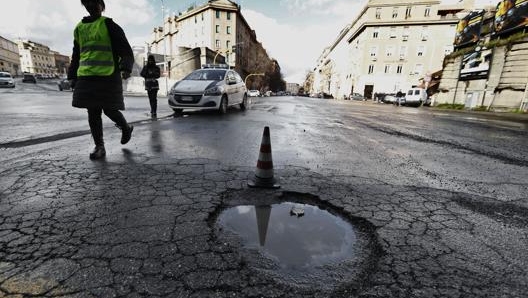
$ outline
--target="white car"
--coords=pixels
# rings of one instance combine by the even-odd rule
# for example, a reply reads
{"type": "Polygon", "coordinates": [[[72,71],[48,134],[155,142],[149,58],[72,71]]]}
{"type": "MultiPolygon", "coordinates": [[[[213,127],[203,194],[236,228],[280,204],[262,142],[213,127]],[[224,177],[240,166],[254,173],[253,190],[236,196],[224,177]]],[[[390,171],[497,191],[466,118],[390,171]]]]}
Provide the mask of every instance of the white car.
{"type": "Polygon", "coordinates": [[[10,73],[6,72],[0,72],[0,87],[16,88],[15,87],[15,82],[13,78],[10,73]]]}
{"type": "Polygon", "coordinates": [[[248,96],[255,97],[261,96],[260,95],[260,91],[258,90],[249,90],[248,92],[248,96]]]}
{"type": "Polygon", "coordinates": [[[194,71],[181,80],[175,83],[170,89],[168,103],[175,113],[180,113],[184,110],[189,110],[193,111],[202,110],[216,110],[221,114],[225,114],[229,106],[238,105],[244,111],[248,105],[247,90],[244,82],[238,73],[233,70],[216,66],[204,66],[206,67],[194,71]]]}
{"type": "Polygon", "coordinates": [[[405,96],[405,100],[403,104],[401,105],[410,106],[414,106],[418,107],[425,103],[428,97],[426,90],[422,88],[412,88],[407,91],[407,92],[405,96]]]}

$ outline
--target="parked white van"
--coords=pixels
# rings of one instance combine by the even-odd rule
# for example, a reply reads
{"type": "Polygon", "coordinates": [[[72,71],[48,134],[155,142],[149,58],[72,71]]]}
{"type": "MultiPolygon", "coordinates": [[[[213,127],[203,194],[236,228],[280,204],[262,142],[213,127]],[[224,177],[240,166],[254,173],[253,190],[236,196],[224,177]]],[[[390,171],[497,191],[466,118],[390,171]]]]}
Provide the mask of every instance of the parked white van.
{"type": "Polygon", "coordinates": [[[402,102],[402,105],[411,106],[419,106],[426,102],[428,96],[426,90],[422,88],[412,88],[407,91],[407,92],[405,96],[404,102],[402,102]]]}

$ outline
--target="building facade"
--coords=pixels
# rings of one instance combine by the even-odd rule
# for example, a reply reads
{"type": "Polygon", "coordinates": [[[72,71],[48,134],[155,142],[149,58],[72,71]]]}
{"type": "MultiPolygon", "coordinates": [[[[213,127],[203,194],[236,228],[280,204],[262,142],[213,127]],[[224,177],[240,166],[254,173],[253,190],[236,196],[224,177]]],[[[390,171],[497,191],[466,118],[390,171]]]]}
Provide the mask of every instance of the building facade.
{"type": "Polygon", "coordinates": [[[16,43],[0,36],[0,71],[7,72],[11,73],[12,76],[16,76],[21,75],[20,57],[18,47],[16,43]]]}
{"type": "Polygon", "coordinates": [[[55,52],[51,51],[49,47],[29,40],[17,40],[18,49],[20,54],[21,68],[23,73],[33,73],[42,75],[47,76],[51,76],[56,75],[58,71],[55,59],[55,52]]]}
{"type": "MultiPolygon", "coordinates": [[[[163,26],[154,28],[151,41],[148,46],[150,51],[167,57],[166,74],[172,78],[180,75],[176,68],[184,62],[178,59],[181,55],[182,49],[192,49],[199,48],[212,50],[216,53],[210,60],[209,55],[202,55],[202,64],[224,62],[241,74],[244,79],[248,74],[263,73],[272,67],[272,61],[261,43],[257,40],[255,32],[250,27],[241,13],[240,5],[228,0],[211,0],[200,6],[192,7],[183,13],[165,18],[163,26]]],[[[264,80],[257,76],[251,76],[252,81],[264,80]]],[[[207,53],[207,50],[202,50],[201,53],[207,53]]]]}
{"type": "Polygon", "coordinates": [[[62,77],[67,76],[68,69],[70,65],[71,61],[70,57],[59,53],[60,52],[52,51],[53,55],[54,55],[55,67],[57,71],[53,74],[62,77]]]}
{"type": "Polygon", "coordinates": [[[354,92],[362,94],[368,98],[373,98],[374,93],[392,93],[422,84],[430,79],[431,74],[442,69],[443,58],[453,51],[453,42],[459,18],[457,14],[471,7],[474,2],[466,0],[454,5],[442,5],[440,0],[408,0],[402,1],[380,0],[369,0],[352,23],[344,28],[333,43],[323,51],[314,70],[312,93],[329,93],[335,98],[342,98],[354,92]]]}

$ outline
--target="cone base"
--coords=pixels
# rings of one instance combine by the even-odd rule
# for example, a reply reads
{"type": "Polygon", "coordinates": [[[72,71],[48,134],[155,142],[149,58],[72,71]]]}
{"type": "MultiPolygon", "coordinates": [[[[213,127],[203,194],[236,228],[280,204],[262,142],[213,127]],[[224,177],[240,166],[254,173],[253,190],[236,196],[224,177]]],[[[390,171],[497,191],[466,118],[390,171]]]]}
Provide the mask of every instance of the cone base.
{"type": "Polygon", "coordinates": [[[253,179],[248,180],[247,185],[251,188],[273,188],[275,189],[280,188],[280,184],[278,184],[276,179],[274,178],[268,179],[264,179],[257,177],[253,179]]]}

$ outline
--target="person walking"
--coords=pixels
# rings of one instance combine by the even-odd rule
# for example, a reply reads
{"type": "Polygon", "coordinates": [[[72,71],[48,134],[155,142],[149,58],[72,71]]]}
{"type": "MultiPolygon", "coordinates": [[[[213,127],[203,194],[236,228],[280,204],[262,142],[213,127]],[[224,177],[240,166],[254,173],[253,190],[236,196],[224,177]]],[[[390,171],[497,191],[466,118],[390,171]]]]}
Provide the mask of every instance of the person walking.
{"type": "Polygon", "coordinates": [[[140,74],[145,80],[145,89],[147,92],[151,109],[150,114],[152,118],[157,118],[157,95],[159,88],[159,83],[157,79],[160,78],[160,67],[156,65],[155,59],[153,55],[149,55],[146,64],[141,71],[140,74]]]}
{"type": "Polygon", "coordinates": [[[126,144],[131,138],[133,126],[128,124],[121,111],[125,109],[123,93],[122,80],[130,77],[134,61],[133,51],[121,27],[110,18],[102,16],[105,6],[104,0],[80,0],[89,14],[78,23],[74,31],[74,43],[71,63],[68,72],[68,79],[74,89],[72,103],[73,107],[87,109],[90,131],[96,147],[89,155],[90,159],[103,159],[106,155],[103,136],[102,112],[122,130],[121,144],[126,144]]]}

